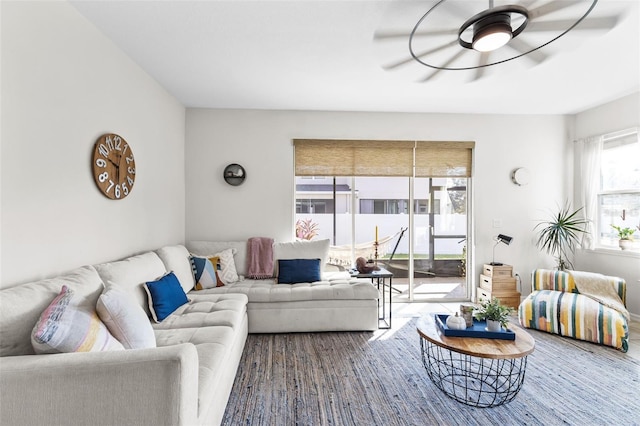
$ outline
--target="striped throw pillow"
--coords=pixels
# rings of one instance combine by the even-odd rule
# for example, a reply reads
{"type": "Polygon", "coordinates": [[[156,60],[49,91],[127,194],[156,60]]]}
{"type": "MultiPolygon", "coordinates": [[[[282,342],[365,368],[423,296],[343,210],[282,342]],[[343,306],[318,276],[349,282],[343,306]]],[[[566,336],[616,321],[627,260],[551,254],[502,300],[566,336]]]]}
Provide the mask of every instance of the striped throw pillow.
{"type": "Polygon", "coordinates": [[[63,285],[61,291],[41,315],[32,332],[31,339],[34,350],[37,354],[54,353],[83,352],[118,350],[124,350],[123,345],[113,337],[105,325],[99,318],[94,309],[89,309],[80,305],[80,301],[67,286],[63,285]]]}

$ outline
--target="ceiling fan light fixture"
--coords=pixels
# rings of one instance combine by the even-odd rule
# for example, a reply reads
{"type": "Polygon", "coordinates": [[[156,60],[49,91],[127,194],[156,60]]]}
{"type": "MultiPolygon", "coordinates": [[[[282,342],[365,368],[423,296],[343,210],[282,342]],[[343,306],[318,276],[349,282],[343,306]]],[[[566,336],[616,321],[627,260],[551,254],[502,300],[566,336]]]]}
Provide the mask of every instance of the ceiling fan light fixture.
{"type": "Polygon", "coordinates": [[[490,31],[486,31],[477,37],[474,37],[473,46],[474,50],[481,52],[488,52],[496,50],[505,45],[512,39],[512,35],[510,31],[506,31],[501,28],[491,28],[490,31]]]}
{"type": "Polygon", "coordinates": [[[509,14],[494,14],[474,24],[472,48],[480,52],[488,52],[493,51],[507,44],[513,37],[512,29],[510,24],[511,19],[509,14]]]}
{"type": "MultiPolygon", "coordinates": [[[[425,12],[415,25],[409,35],[409,51],[412,59],[420,64],[435,70],[431,77],[439,70],[474,70],[501,64],[530,54],[548,45],[566,34],[583,21],[592,11],[599,0],[575,0],[569,1],[545,0],[544,4],[529,10],[525,5],[529,5],[536,2],[532,0],[516,0],[524,4],[510,4],[494,7],[494,0],[489,0],[489,7],[467,19],[457,30],[457,41],[433,45],[429,44],[430,37],[422,37],[431,33],[439,38],[444,30],[448,34],[454,34],[454,31],[439,29],[439,20],[447,15],[442,11],[447,3],[455,3],[455,0],[439,0],[425,12]],[[489,60],[489,55],[523,33],[527,27],[530,20],[541,20],[540,28],[530,29],[530,32],[546,33],[543,39],[533,44],[530,40],[524,41],[517,46],[512,45],[513,49],[503,49],[505,53],[489,60]],[[570,9],[572,17],[565,19],[547,20],[546,15],[573,6],[577,6],[570,9]],[[456,61],[462,56],[471,58],[471,56],[462,54],[469,50],[479,52],[477,65],[456,61]],[[444,49],[455,50],[447,60],[438,58],[444,49]],[[417,39],[426,40],[421,51],[416,50],[417,39]]],[[[474,6],[483,2],[479,0],[471,2],[460,2],[474,6]]]]}

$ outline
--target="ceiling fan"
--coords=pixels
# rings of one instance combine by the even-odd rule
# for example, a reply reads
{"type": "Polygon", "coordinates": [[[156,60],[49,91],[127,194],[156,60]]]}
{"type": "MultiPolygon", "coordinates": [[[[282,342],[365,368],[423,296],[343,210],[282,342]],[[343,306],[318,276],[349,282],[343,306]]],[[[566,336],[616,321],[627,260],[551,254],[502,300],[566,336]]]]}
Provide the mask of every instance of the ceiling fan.
{"type": "Polygon", "coordinates": [[[421,81],[428,81],[442,71],[474,71],[473,81],[481,77],[487,68],[523,57],[526,57],[535,63],[542,63],[548,56],[545,47],[572,31],[587,30],[610,30],[617,24],[620,15],[596,16],[591,15],[599,0],[555,0],[551,1],[521,0],[476,0],[472,1],[440,0],[429,4],[420,3],[423,13],[410,31],[376,31],[373,38],[377,42],[402,42],[407,50],[402,58],[384,66],[388,71],[410,64],[417,64],[434,70],[421,81]]]}

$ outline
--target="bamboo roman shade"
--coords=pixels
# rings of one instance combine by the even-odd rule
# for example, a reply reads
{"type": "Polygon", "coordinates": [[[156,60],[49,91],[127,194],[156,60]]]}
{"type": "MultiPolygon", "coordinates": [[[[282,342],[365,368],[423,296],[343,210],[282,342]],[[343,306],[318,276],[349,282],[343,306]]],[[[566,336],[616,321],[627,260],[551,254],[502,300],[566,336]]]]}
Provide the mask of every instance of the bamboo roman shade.
{"type": "Polygon", "coordinates": [[[298,139],[293,141],[295,149],[295,176],[381,176],[385,177],[396,176],[414,176],[414,159],[415,161],[415,177],[470,177],[472,156],[473,142],[430,142],[396,141],[338,140],[298,139]]]}
{"type": "Polygon", "coordinates": [[[415,177],[471,177],[472,165],[472,152],[475,142],[434,142],[416,141],[415,160],[415,177]]]}
{"type": "Polygon", "coordinates": [[[412,172],[413,151],[414,141],[371,141],[349,140],[294,140],[295,152],[295,175],[300,176],[410,176],[412,172]]]}

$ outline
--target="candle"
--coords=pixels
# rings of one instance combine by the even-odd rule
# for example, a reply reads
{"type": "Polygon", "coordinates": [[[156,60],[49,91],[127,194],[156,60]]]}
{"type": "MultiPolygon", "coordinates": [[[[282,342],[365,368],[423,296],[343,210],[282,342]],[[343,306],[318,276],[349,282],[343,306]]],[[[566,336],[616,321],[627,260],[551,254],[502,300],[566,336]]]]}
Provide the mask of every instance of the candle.
{"type": "Polygon", "coordinates": [[[375,241],[377,244],[378,240],[378,226],[376,226],[375,229],[375,241]]]}

